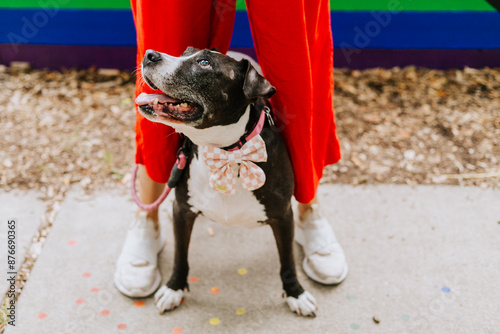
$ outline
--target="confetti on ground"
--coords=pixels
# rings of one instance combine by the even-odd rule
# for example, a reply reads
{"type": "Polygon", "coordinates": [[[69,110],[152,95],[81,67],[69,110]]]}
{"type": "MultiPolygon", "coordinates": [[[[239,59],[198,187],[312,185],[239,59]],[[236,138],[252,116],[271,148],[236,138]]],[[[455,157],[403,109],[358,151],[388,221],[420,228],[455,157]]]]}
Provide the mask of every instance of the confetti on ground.
{"type": "Polygon", "coordinates": [[[192,276],[188,278],[188,281],[191,283],[197,283],[199,280],[199,278],[195,276],[192,276]]]}
{"type": "Polygon", "coordinates": [[[86,272],[82,274],[82,277],[87,278],[91,276],[91,273],[90,272],[86,272]]]}
{"type": "Polygon", "coordinates": [[[39,318],[37,319],[43,319],[47,318],[48,315],[45,313],[39,313],[37,317],[39,318]]]}
{"type": "Polygon", "coordinates": [[[242,276],[247,274],[248,273],[247,269],[243,268],[239,268],[241,269],[238,269],[238,274],[242,276]]]}
{"type": "Polygon", "coordinates": [[[441,290],[442,292],[449,293],[451,291],[450,288],[446,287],[442,287],[441,290]]]}
{"type": "Polygon", "coordinates": [[[175,327],[174,329],[173,327],[172,333],[175,334],[182,334],[183,332],[183,328],[181,327],[175,327]]]}
{"type": "Polygon", "coordinates": [[[238,315],[242,315],[246,313],[246,310],[244,308],[240,308],[236,310],[236,314],[238,315]]]}
{"type": "Polygon", "coordinates": [[[346,296],[347,300],[352,301],[354,301],[358,299],[357,295],[351,294],[353,295],[348,295],[346,296]]]}
{"type": "Polygon", "coordinates": [[[103,316],[106,316],[110,314],[110,311],[106,309],[103,310],[99,313],[103,316]]]}
{"type": "Polygon", "coordinates": [[[81,305],[85,303],[85,299],[84,298],[81,298],[77,299],[75,303],[78,305],[81,305]]]}
{"type": "Polygon", "coordinates": [[[91,289],[90,287],[90,292],[95,293],[99,292],[99,288],[97,287],[92,287],[91,289]]]}
{"type": "Polygon", "coordinates": [[[358,330],[360,327],[360,325],[355,323],[354,323],[350,325],[350,328],[354,330],[358,330]]]}
{"type": "Polygon", "coordinates": [[[220,323],[220,319],[216,317],[214,317],[210,319],[209,322],[212,325],[218,325],[220,323]]]}
{"type": "Polygon", "coordinates": [[[409,322],[410,320],[410,316],[407,314],[402,314],[401,317],[402,320],[406,322],[409,322]]]}
{"type": "Polygon", "coordinates": [[[210,290],[211,293],[214,294],[214,295],[219,293],[220,291],[221,290],[217,287],[212,287],[210,290]]]}
{"type": "Polygon", "coordinates": [[[69,240],[71,241],[68,241],[68,245],[72,246],[77,244],[77,241],[73,240],[69,240]]]}
{"type": "Polygon", "coordinates": [[[125,330],[127,327],[127,325],[125,324],[118,324],[117,328],[120,330],[125,330]]]}
{"type": "Polygon", "coordinates": [[[136,307],[143,307],[145,306],[145,302],[142,300],[139,300],[135,301],[133,305],[136,307]]]}
{"type": "Polygon", "coordinates": [[[213,228],[209,227],[208,226],[208,230],[207,228],[209,236],[212,236],[210,237],[214,236],[214,232],[213,228]]]}

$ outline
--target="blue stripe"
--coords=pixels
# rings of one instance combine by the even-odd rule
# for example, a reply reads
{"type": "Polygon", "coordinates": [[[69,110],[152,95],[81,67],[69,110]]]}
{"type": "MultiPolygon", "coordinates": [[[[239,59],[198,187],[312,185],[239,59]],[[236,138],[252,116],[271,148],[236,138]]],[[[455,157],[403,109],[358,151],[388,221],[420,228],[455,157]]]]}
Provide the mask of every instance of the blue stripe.
{"type": "Polygon", "coordinates": [[[56,12],[48,12],[43,9],[0,9],[0,43],[10,43],[14,40],[20,40],[30,44],[65,45],[132,46],[136,44],[136,36],[132,13],[130,10],[74,10],[60,9],[56,12]]]}
{"type": "Polygon", "coordinates": [[[350,46],[357,48],[388,49],[500,49],[500,12],[402,12],[388,15],[385,11],[385,18],[374,12],[333,12],[332,17],[333,34],[336,47],[344,48],[350,46]]]}
{"type": "Polygon", "coordinates": [[[248,16],[246,11],[236,11],[232,40],[231,41],[231,47],[236,48],[234,47],[252,48],[254,47],[249,22],[248,16]]]}
{"type": "MultiPolygon", "coordinates": [[[[402,12],[383,17],[370,12],[332,12],[333,34],[336,47],[345,47],[379,49],[500,49],[500,13],[496,12],[402,12]]],[[[133,46],[136,42],[135,32],[132,15],[129,10],[59,10],[55,13],[46,12],[42,9],[0,9],[0,43],[8,43],[12,42],[47,45],[87,45],[110,46],[133,46]]],[[[253,47],[246,11],[237,11],[234,32],[230,47],[253,47]]]]}

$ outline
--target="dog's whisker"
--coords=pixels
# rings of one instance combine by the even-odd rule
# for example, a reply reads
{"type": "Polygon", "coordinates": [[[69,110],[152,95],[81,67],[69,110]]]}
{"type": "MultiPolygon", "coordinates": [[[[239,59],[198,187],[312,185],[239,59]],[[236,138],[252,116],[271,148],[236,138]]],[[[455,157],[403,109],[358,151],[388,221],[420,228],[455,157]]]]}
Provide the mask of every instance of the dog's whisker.
{"type": "Polygon", "coordinates": [[[173,133],[170,133],[163,138],[165,139],[173,135],[174,135],[178,134],[175,132],[171,132],[173,133]]]}

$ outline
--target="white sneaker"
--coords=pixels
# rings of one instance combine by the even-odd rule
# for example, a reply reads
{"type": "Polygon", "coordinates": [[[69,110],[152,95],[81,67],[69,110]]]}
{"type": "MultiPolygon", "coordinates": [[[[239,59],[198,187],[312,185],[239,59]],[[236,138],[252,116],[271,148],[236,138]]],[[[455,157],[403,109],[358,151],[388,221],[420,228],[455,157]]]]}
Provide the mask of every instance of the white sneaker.
{"type": "Polygon", "coordinates": [[[305,272],[310,278],[320,283],[329,285],[341,283],[347,275],[348,271],[345,255],[341,246],[336,239],[333,229],[325,218],[321,216],[318,204],[312,204],[312,210],[306,212],[304,219],[296,218],[295,241],[301,245],[304,249],[305,257],[302,265],[305,272]]]}
{"type": "Polygon", "coordinates": [[[117,261],[116,269],[114,277],[114,283],[117,289],[126,296],[133,297],[145,297],[150,295],[157,290],[161,282],[161,275],[157,263],[158,254],[160,253],[165,243],[165,239],[162,236],[159,230],[155,230],[153,221],[147,217],[147,212],[140,212],[138,216],[132,224],[128,231],[121,253],[117,261]]]}

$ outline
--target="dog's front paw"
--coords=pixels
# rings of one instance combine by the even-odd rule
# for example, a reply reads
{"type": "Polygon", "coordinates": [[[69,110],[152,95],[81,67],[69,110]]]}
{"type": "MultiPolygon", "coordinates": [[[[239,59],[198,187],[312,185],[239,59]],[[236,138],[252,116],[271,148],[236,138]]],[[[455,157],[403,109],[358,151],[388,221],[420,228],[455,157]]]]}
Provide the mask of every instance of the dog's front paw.
{"type": "Polygon", "coordinates": [[[154,299],[155,297],[155,303],[158,310],[161,314],[166,311],[172,310],[181,304],[182,299],[184,294],[184,290],[177,290],[175,291],[169,288],[164,284],[155,294],[154,299]]]}
{"type": "Polygon", "coordinates": [[[300,315],[314,317],[316,316],[317,304],[315,299],[308,291],[304,291],[298,298],[292,297],[290,296],[285,299],[292,312],[294,312],[300,315]]]}

